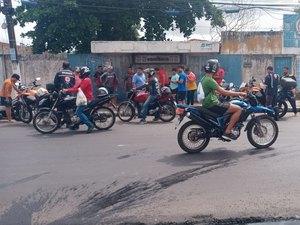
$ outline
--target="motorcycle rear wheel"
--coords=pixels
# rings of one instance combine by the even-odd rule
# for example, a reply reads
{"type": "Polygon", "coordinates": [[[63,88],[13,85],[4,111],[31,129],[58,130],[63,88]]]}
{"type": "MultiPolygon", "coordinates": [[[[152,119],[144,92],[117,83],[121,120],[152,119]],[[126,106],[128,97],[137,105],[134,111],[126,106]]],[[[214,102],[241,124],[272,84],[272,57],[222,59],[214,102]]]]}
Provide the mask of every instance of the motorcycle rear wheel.
{"type": "Polygon", "coordinates": [[[278,117],[281,118],[285,116],[288,110],[288,106],[286,102],[284,101],[279,101],[278,104],[278,117]]]}
{"type": "Polygon", "coordinates": [[[30,123],[32,121],[33,117],[32,109],[26,105],[22,104],[21,103],[19,110],[19,117],[22,122],[26,123],[30,123]]]}
{"type": "Polygon", "coordinates": [[[186,152],[191,154],[194,153],[198,153],[202,151],[206,148],[210,141],[210,137],[209,137],[205,128],[200,125],[193,122],[193,121],[189,121],[183,125],[179,130],[177,137],[178,143],[181,148],[186,152]]]}
{"type": "Polygon", "coordinates": [[[60,124],[60,117],[55,112],[47,111],[44,110],[39,112],[34,116],[33,121],[33,125],[35,129],[39,132],[43,134],[47,134],[52,133],[58,129],[60,124]]]}
{"type": "Polygon", "coordinates": [[[114,113],[110,108],[106,107],[98,107],[93,111],[91,116],[92,120],[92,121],[97,129],[100,130],[106,130],[110,128],[114,125],[116,117],[114,113]]]}
{"type": "Polygon", "coordinates": [[[128,102],[124,102],[120,104],[117,110],[117,114],[120,120],[124,122],[128,122],[132,120],[134,118],[135,114],[135,108],[128,102]]]}
{"type": "Polygon", "coordinates": [[[254,119],[248,122],[251,123],[248,125],[247,134],[248,139],[251,144],[255,147],[259,149],[267,148],[271,146],[277,140],[278,134],[278,126],[274,119],[269,116],[265,115],[262,115],[258,116],[254,119]]]}
{"type": "Polygon", "coordinates": [[[167,104],[162,104],[159,112],[159,118],[164,122],[169,122],[173,120],[176,116],[176,108],[174,104],[166,103],[167,104]]]}

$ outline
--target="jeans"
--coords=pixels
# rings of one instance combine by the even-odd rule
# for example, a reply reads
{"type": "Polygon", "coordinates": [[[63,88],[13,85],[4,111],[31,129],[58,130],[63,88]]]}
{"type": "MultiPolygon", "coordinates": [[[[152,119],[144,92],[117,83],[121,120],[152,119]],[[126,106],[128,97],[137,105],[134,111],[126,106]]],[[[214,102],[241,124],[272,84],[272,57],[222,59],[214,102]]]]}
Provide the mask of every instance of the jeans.
{"type": "Polygon", "coordinates": [[[88,106],[87,105],[83,105],[78,107],[77,106],[76,113],[83,123],[87,125],[89,127],[87,128],[92,128],[94,125],[92,123],[84,113],[84,111],[83,113],[84,109],[88,106]]]}
{"type": "Polygon", "coordinates": [[[297,110],[295,97],[294,97],[292,92],[288,91],[282,91],[281,100],[285,101],[283,100],[287,99],[288,100],[292,107],[293,108],[293,112],[296,113],[297,113],[297,110]]]}
{"type": "Polygon", "coordinates": [[[176,103],[178,103],[178,95],[177,97],[178,92],[178,88],[174,89],[172,89],[171,88],[172,94],[176,94],[175,99],[176,103]]]}
{"type": "Polygon", "coordinates": [[[143,106],[143,108],[141,114],[141,115],[144,120],[147,116],[148,112],[148,110],[150,103],[154,101],[157,97],[158,96],[154,96],[150,95],[145,102],[143,106]]]}
{"type": "Polygon", "coordinates": [[[187,105],[193,105],[194,103],[194,96],[195,90],[188,90],[187,93],[187,105]]]}

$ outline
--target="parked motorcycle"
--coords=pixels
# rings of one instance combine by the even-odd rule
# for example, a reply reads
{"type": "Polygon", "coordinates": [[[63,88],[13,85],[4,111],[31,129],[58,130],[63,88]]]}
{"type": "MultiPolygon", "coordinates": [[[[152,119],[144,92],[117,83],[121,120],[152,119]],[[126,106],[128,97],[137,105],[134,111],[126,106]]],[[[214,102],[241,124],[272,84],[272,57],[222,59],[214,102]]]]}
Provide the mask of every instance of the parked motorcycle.
{"type": "MultiPolygon", "coordinates": [[[[160,119],[164,122],[169,122],[173,120],[175,118],[176,114],[175,95],[171,93],[171,92],[168,87],[163,87],[162,94],[162,95],[155,100],[156,101],[151,102],[149,106],[147,115],[151,116],[158,115],[160,119]]],[[[117,114],[121,121],[128,122],[132,120],[136,115],[136,105],[142,103],[144,103],[147,99],[149,95],[150,94],[146,92],[144,93],[137,93],[133,91],[132,91],[128,93],[128,95],[129,100],[122,102],[119,106],[117,112],[119,114],[117,114]]]]}
{"type": "MultiPolygon", "coordinates": [[[[183,108],[184,112],[180,115],[176,127],[177,128],[186,116],[191,119],[180,127],[177,137],[179,146],[187,153],[197,153],[203,151],[209,143],[211,138],[216,138],[225,142],[229,142],[232,140],[222,137],[232,114],[219,115],[210,111],[203,107],[192,107],[185,105],[177,105],[177,107],[183,108]]],[[[278,136],[278,128],[277,124],[272,117],[268,116],[267,113],[274,113],[274,111],[265,107],[257,105],[257,100],[253,94],[249,93],[246,100],[243,101],[239,100],[235,100],[231,102],[243,108],[241,116],[239,120],[232,129],[232,133],[238,138],[244,125],[250,115],[250,119],[243,131],[247,131],[247,136],[250,143],[255,147],[259,149],[270,147],[276,140],[278,136]],[[256,115],[256,113],[265,113],[262,115],[256,115]]]]}
{"type": "MultiPolygon", "coordinates": [[[[51,106],[51,108],[45,107],[39,107],[38,113],[34,116],[33,121],[34,128],[39,132],[45,134],[53,133],[55,131],[62,125],[62,121],[66,122],[71,129],[77,127],[83,123],[76,113],[76,97],[72,96],[67,96],[60,91],[60,92],[53,91],[42,98],[43,103],[38,105],[43,106],[51,106]]],[[[112,98],[109,94],[104,96],[98,97],[88,104],[86,109],[84,111],[85,114],[98,130],[106,130],[110,128],[114,125],[115,121],[115,115],[113,111],[109,108],[104,106],[110,102],[112,98]]]]}

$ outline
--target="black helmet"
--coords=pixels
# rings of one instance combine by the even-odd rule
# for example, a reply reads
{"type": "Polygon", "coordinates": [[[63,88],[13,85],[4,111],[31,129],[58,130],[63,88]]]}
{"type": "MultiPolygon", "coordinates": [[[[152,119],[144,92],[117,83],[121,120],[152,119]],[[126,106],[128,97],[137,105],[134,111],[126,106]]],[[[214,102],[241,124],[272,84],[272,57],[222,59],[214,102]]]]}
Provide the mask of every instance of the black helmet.
{"type": "Polygon", "coordinates": [[[85,66],[81,68],[80,71],[80,78],[84,78],[89,76],[90,74],[90,69],[87,67],[85,66]]]}
{"type": "Polygon", "coordinates": [[[216,73],[218,71],[219,67],[219,63],[217,59],[209,59],[204,67],[205,72],[208,73],[216,73]]]}
{"type": "Polygon", "coordinates": [[[49,93],[51,93],[55,91],[55,85],[52,83],[48,83],[47,85],[46,83],[46,88],[49,93]]]}

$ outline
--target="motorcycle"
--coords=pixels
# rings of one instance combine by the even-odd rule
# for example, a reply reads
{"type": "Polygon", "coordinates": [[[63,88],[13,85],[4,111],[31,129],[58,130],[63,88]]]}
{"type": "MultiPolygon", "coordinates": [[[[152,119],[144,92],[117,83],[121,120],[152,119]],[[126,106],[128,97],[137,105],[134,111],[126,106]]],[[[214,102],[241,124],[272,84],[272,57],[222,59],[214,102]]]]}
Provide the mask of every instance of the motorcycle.
{"type": "MultiPolygon", "coordinates": [[[[203,107],[192,107],[185,105],[176,105],[185,110],[180,116],[176,125],[176,129],[186,116],[191,119],[180,127],[177,137],[179,146],[187,153],[198,153],[204,150],[209,143],[211,138],[216,138],[224,142],[229,142],[232,140],[222,137],[232,114],[219,115],[203,107]]],[[[239,120],[232,129],[232,133],[238,138],[240,135],[243,127],[249,116],[251,117],[244,130],[247,131],[247,137],[250,143],[256,148],[261,149],[270,147],[276,140],[278,136],[278,125],[272,117],[266,114],[275,112],[271,109],[257,105],[257,100],[253,94],[249,93],[245,101],[237,100],[232,101],[232,104],[240,106],[243,110],[239,120]],[[261,115],[256,116],[256,113],[264,113],[261,115]]]]}
{"type": "MultiPolygon", "coordinates": [[[[34,116],[33,121],[33,125],[35,129],[39,132],[43,134],[47,134],[55,132],[62,124],[63,121],[66,122],[69,128],[74,129],[78,128],[83,123],[76,113],[76,97],[72,96],[67,96],[61,91],[59,92],[53,91],[42,98],[43,104],[39,104],[40,106],[38,113],[34,116]],[[40,107],[45,105],[46,106],[51,106],[51,108],[45,107],[40,107]]],[[[85,114],[98,130],[106,130],[110,128],[114,125],[115,121],[115,114],[110,108],[103,106],[109,103],[113,98],[109,95],[104,96],[98,97],[89,103],[84,111],[85,114]]]]}
{"type": "MultiPolygon", "coordinates": [[[[176,114],[175,95],[170,92],[172,91],[168,91],[169,87],[163,87],[162,90],[162,95],[155,100],[156,101],[151,102],[149,106],[147,115],[151,116],[158,115],[160,119],[164,122],[169,122],[173,120],[175,118],[176,114]]],[[[122,102],[119,106],[117,112],[117,114],[121,121],[128,122],[132,120],[136,115],[136,105],[142,103],[144,103],[147,99],[149,95],[150,94],[146,92],[144,93],[137,93],[133,91],[129,91],[128,96],[129,100],[127,101],[122,102]]]]}
{"type": "MultiPolygon", "coordinates": [[[[41,79],[38,77],[33,81],[31,86],[30,87],[26,87],[20,83],[16,84],[19,91],[19,92],[16,97],[12,100],[12,118],[16,120],[17,121],[21,121],[25,123],[30,123],[34,114],[32,112],[35,107],[36,103],[35,98],[36,90],[34,90],[36,87],[41,86],[35,83],[41,79]]],[[[0,106],[0,119],[6,117],[5,107],[4,106],[0,106]]]]}

